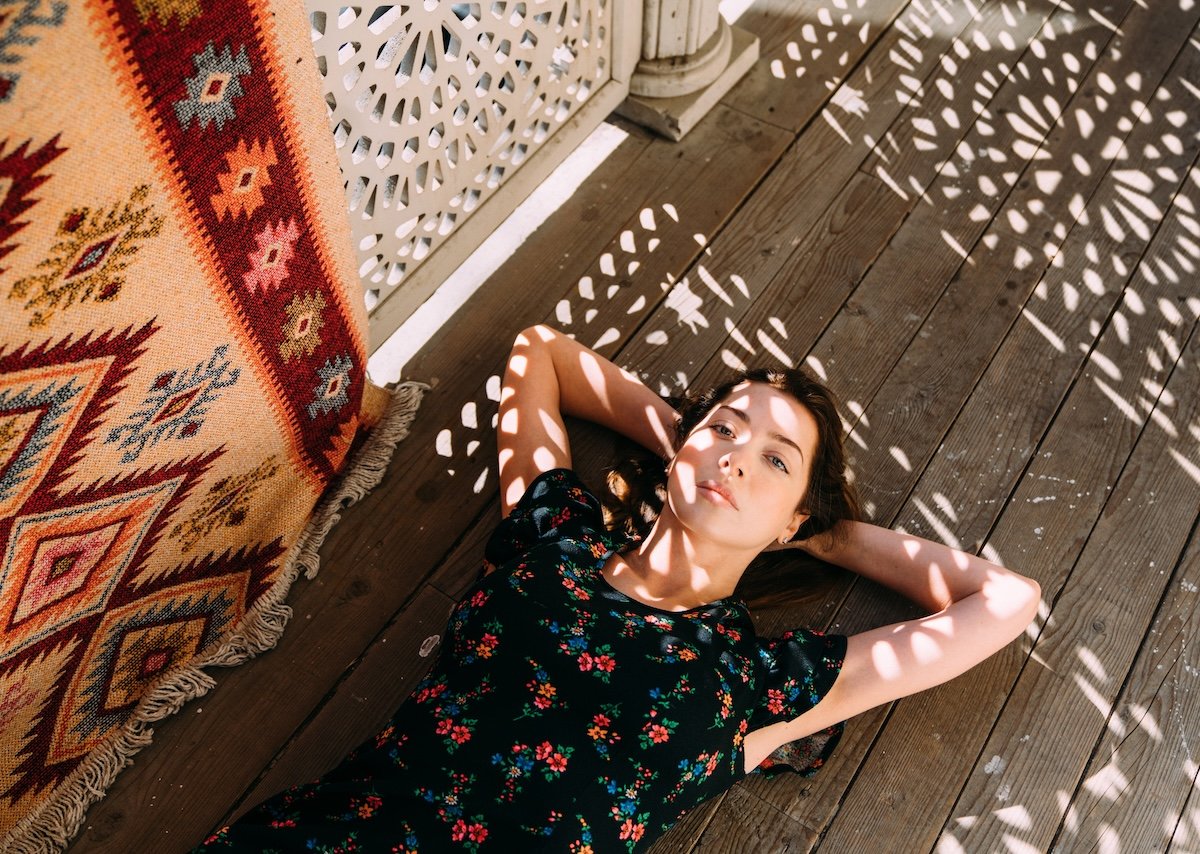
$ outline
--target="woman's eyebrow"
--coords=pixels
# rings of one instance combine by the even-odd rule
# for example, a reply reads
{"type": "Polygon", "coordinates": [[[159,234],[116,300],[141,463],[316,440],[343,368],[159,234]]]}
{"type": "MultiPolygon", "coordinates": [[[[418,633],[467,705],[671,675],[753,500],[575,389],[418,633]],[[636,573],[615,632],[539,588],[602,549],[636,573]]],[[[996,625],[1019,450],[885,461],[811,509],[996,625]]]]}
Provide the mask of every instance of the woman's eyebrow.
{"type": "MultiPolygon", "coordinates": [[[[803,463],[804,457],[803,452],[797,443],[788,437],[780,433],[772,431],[767,435],[771,438],[794,448],[803,463]]],[[[751,422],[749,414],[743,411],[726,405],[721,405],[718,411],[723,410],[730,412],[749,426],[751,422]]]]}

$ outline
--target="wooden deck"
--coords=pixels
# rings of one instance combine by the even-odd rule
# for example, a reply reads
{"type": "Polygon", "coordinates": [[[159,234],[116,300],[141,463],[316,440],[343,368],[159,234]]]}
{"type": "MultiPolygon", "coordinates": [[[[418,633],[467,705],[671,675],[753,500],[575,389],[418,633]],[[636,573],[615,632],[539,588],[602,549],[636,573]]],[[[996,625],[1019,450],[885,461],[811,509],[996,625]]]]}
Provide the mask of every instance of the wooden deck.
{"type": "MultiPolygon", "coordinates": [[[[233,813],[292,783],[311,778],[378,727],[430,662],[420,651],[475,573],[485,535],[497,519],[492,421],[499,375],[513,332],[535,321],[552,321],[667,391],[713,380],[738,364],[807,364],[841,395],[852,431],[853,463],[875,521],[978,550],[1040,580],[1046,598],[1037,631],[954,683],[852,720],[832,762],[813,780],[752,778],[686,819],[656,851],[1200,852],[1200,642],[1194,640],[1200,596],[1200,339],[1195,330],[1200,308],[1200,4],[1191,1],[759,0],[738,21],[763,38],[762,62],[682,144],[660,142],[635,128],[571,199],[509,259],[405,373],[434,385],[383,486],[346,516],[326,545],[321,575],[293,590],[294,617],[278,650],[217,677],[217,690],[158,727],[154,743],[92,812],[72,852],[182,852],[233,813]]],[[[794,622],[852,632],[910,614],[907,604],[847,575],[816,605],[762,614],[766,632],[794,622]]],[[[593,469],[613,453],[611,437],[581,429],[574,444],[582,467],[593,469]]]]}

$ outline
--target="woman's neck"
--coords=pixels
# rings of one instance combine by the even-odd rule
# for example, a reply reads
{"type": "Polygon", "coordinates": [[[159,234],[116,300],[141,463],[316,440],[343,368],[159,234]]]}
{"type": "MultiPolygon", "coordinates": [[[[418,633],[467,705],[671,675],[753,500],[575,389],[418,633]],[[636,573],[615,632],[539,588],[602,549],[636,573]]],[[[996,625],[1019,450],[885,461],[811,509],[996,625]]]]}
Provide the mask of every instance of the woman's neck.
{"type": "Polygon", "coordinates": [[[617,590],[648,605],[665,610],[680,611],[704,605],[731,595],[754,554],[744,554],[702,539],[684,528],[672,514],[667,506],[647,536],[632,551],[613,555],[604,567],[605,578],[617,590]]]}

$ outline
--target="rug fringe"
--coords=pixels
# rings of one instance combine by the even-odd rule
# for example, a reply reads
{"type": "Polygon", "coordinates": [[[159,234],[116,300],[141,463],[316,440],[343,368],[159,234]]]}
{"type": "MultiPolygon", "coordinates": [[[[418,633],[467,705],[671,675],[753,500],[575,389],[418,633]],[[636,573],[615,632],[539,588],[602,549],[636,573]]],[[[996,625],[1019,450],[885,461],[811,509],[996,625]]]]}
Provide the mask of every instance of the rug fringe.
{"type": "Polygon", "coordinates": [[[187,702],[206,695],[217,683],[202,667],[238,665],[276,645],[293,611],[284,600],[302,570],[306,578],[313,579],[319,568],[319,548],[345,509],[363,498],[382,480],[396,445],[406,437],[428,384],[412,382],[395,387],[387,412],[361,445],[354,451],[341,477],[327,490],[295,545],[289,552],[278,580],[210,654],[200,656],[179,670],[169,674],[143,697],[134,713],[111,743],[99,749],[61,784],[58,793],[15,825],[0,842],[3,854],[52,854],[63,850],[79,832],[88,808],[104,796],[120,771],[133,763],[133,756],[152,742],[153,728],[149,725],[177,713],[187,702]]]}

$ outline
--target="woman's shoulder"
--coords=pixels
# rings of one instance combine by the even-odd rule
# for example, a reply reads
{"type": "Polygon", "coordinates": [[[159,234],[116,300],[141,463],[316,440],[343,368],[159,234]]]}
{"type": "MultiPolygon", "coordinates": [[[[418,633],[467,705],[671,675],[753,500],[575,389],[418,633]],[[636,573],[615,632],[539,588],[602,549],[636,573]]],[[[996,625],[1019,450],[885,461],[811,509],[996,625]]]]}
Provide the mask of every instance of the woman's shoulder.
{"type": "Polygon", "coordinates": [[[497,566],[524,553],[535,546],[556,542],[586,538],[598,538],[607,541],[601,501],[584,483],[574,470],[567,468],[556,468],[541,473],[533,480],[512,510],[495,528],[485,550],[485,557],[492,564],[497,566]]]}

